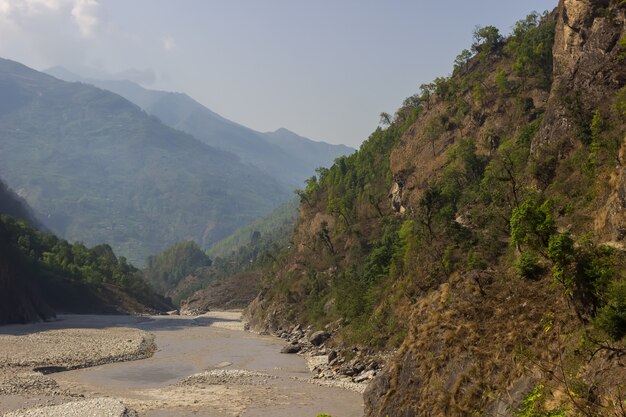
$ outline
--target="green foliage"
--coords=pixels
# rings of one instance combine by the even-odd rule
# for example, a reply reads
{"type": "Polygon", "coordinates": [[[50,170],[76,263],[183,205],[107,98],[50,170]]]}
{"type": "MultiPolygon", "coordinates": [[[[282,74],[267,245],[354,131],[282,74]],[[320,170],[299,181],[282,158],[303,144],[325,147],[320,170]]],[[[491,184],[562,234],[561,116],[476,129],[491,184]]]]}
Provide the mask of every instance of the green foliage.
{"type": "Polygon", "coordinates": [[[567,417],[567,410],[560,408],[550,410],[546,410],[545,406],[547,391],[546,387],[542,384],[539,384],[524,397],[519,406],[514,412],[514,417],[567,417]]]}
{"type": "Polygon", "coordinates": [[[473,35],[474,41],[471,49],[481,57],[484,57],[492,53],[499,52],[504,44],[504,39],[500,33],[498,28],[491,26],[477,27],[474,31],[473,35]]]}
{"type": "Polygon", "coordinates": [[[626,60],[626,35],[623,35],[618,42],[618,47],[620,51],[620,53],[618,56],[618,61],[622,61],[626,60]]]}
{"type": "Polygon", "coordinates": [[[524,19],[517,22],[514,26],[512,34],[509,38],[505,47],[505,51],[515,59],[513,68],[516,73],[526,79],[533,77],[538,80],[539,86],[547,90],[551,86],[552,68],[553,64],[552,59],[552,47],[554,42],[555,30],[555,22],[548,19],[546,13],[542,16],[535,12],[533,12],[524,19]]]}
{"type": "Polygon", "coordinates": [[[164,293],[176,287],[181,280],[196,269],[212,265],[211,261],[198,244],[192,241],[183,241],[175,244],[159,254],[148,258],[147,267],[144,271],[144,277],[157,291],[164,293]]]}
{"type": "Polygon", "coordinates": [[[8,216],[0,215],[0,224],[7,233],[10,241],[31,264],[34,270],[43,276],[51,275],[66,278],[86,284],[108,284],[116,286],[140,300],[154,298],[154,294],[143,280],[140,271],[128,263],[124,257],[117,257],[110,246],[103,244],[90,248],[80,243],[72,244],[51,234],[47,234],[37,231],[25,223],[8,216]]]}
{"type": "Polygon", "coordinates": [[[586,174],[591,176],[592,175],[597,164],[602,145],[604,144],[601,137],[602,133],[606,130],[606,124],[599,110],[596,110],[593,114],[589,129],[591,138],[591,142],[589,148],[589,154],[587,160],[583,169],[586,174]]]}
{"type": "Polygon", "coordinates": [[[586,109],[583,103],[583,100],[579,93],[574,95],[571,95],[564,98],[565,105],[570,112],[577,129],[578,137],[584,145],[589,145],[591,142],[591,125],[593,114],[586,109]]]}
{"type": "Polygon", "coordinates": [[[454,74],[461,73],[466,73],[468,64],[473,55],[471,51],[465,48],[455,59],[454,64],[454,74]]]}
{"type": "Polygon", "coordinates": [[[626,86],[621,89],[617,92],[616,99],[615,110],[618,114],[619,116],[626,117],[626,86]]]}
{"type": "Polygon", "coordinates": [[[560,233],[550,236],[547,255],[549,259],[553,261],[553,277],[564,286],[567,293],[571,294],[573,290],[573,277],[568,271],[568,266],[575,260],[574,246],[574,242],[568,233],[560,233]]]}
{"type": "Polygon", "coordinates": [[[614,340],[619,340],[626,336],[626,281],[615,281],[611,283],[606,294],[607,302],[598,312],[595,321],[596,326],[604,331],[614,340]]]}
{"type": "Polygon", "coordinates": [[[221,257],[225,257],[245,246],[251,243],[251,237],[256,232],[260,233],[261,239],[266,240],[268,244],[270,240],[282,247],[287,246],[290,237],[298,215],[299,201],[295,198],[290,201],[280,206],[267,215],[249,224],[238,229],[232,234],[226,238],[214,244],[207,250],[207,254],[212,258],[221,257]]]}
{"type": "Polygon", "coordinates": [[[526,251],[521,253],[515,264],[516,269],[520,277],[530,279],[537,277],[542,270],[540,263],[540,258],[535,252],[531,251],[526,251]]]}
{"type": "Polygon", "coordinates": [[[0,144],[0,164],[4,180],[15,189],[24,189],[29,195],[29,203],[42,217],[47,227],[70,241],[82,241],[89,245],[106,242],[136,265],[143,265],[147,257],[180,240],[192,239],[205,247],[228,235],[237,228],[265,214],[290,197],[290,189],[260,171],[238,161],[235,156],[205,145],[191,136],[166,126],[155,117],[150,117],[138,107],[117,95],[85,84],[64,82],[5,60],[0,60],[0,77],[15,88],[15,95],[0,95],[0,106],[13,109],[0,115],[0,128],[3,132],[0,144]],[[23,104],[14,103],[15,96],[23,98],[23,104]]]}
{"type": "Polygon", "coordinates": [[[497,90],[501,95],[505,95],[510,92],[511,86],[508,80],[506,73],[503,69],[499,68],[496,71],[495,81],[497,90]]]}
{"type": "Polygon", "coordinates": [[[511,232],[511,243],[523,246],[527,246],[538,251],[547,246],[551,236],[556,230],[556,224],[552,212],[552,202],[546,201],[541,204],[534,198],[528,198],[520,206],[513,209],[510,222],[511,232]]]}
{"type": "Polygon", "coordinates": [[[419,113],[421,106],[415,107],[415,102],[399,110],[392,123],[385,129],[378,128],[361,146],[358,152],[348,156],[343,156],[336,159],[335,163],[331,168],[318,170],[318,175],[307,181],[307,187],[302,193],[301,199],[314,206],[320,199],[326,199],[326,210],[337,215],[344,221],[344,227],[348,228],[350,224],[357,220],[359,202],[367,202],[377,213],[382,213],[382,206],[387,205],[386,192],[391,176],[389,165],[389,155],[392,149],[406,129],[410,126],[419,113]],[[326,191],[325,195],[321,195],[321,190],[326,191]]]}

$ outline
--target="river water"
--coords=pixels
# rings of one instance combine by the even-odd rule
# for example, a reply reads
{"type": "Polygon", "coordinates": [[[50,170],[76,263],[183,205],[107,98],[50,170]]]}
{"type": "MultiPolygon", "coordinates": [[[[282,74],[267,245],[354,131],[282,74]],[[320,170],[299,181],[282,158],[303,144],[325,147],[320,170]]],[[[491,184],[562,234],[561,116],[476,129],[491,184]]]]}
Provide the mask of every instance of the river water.
{"type": "Polygon", "coordinates": [[[89,397],[109,397],[118,399],[139,411],[141,416],[160,417],[204,416],[214,417],[314,417],[324,412],[335,417],[361,417],[363,413],[363,402],[361,394],[339,388],[320,386],[306,381],[312,376],[303,357],[278,353],[285,342],[273,337],[244,332],[239,312],[212,312],[207,315],[196,318],[168,316],[146,318],[109,316],[92,316],[100,328],[109,325],[139,328],[155,335],[157,350],[151,358],[50,374],[62,387],[89,397]],[[193,374],[209,371],[223,371],[225,375],[236,375],[230,380],[206,383],[180,385],[180,381],[193,374]],[[250,371],[254,377],[245,379],[235,377],[243,371],[250,371]]]}

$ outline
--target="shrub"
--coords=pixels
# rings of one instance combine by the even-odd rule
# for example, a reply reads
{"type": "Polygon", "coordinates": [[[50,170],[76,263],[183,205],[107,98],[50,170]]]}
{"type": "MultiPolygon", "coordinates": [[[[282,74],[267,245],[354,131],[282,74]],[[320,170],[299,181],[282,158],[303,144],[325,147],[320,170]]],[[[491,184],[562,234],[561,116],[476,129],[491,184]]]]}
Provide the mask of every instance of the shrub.
{"type": "Polygon", "coordinates": [[[496,71],[495,81],[498,92],[502,95],[505,95],[509,93],[511,88],[506,74],[505,71],[500,68],[496,71]]]}
{"type": "Polygon", "coordinates": [[[614,282],[609,288],[607,292],[608,303],[599,310],[594,323],[599,328],[607,333],[615,341],[622,339],[626,334],[626,282],[614,282]]]}
{"type": "Polygon", "coordinates": [[[567,411],[561,408],[549,410],[545,410],[544,404],[546,400],[546,389],[543,384],[539,384],[524,397],[519,406],[514,412],[514,417],[567,417],[567,411]]]}
{"type": "Polygon", "coordinates": [[[623,35],[618,42],[618,46],[620,50],[620,54],[618,55],[618,59],[620,62],[626,59],[626,35],[623,35]]]}
{"type": "Polygon", "coordinates": [[[539,262],[540,260],[538,256],[535,252],[529,251],[525,251],[520,255],[515,264],[519,277],[530,279],[537,277],[542,270],[542,268],[539,262]]]}

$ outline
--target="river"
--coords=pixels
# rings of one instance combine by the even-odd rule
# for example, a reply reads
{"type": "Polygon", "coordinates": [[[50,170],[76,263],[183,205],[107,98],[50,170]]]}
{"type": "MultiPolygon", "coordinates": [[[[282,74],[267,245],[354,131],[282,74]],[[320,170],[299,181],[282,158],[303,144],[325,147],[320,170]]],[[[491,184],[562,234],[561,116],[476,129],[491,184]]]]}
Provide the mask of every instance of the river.
{"type": "Polygon", "coordinates": [[[363,402],[361,394],[336,387],[319,386],[308,381],[311,376],[304,357],[278,353],[285,342],[272,336],[264,336],[244,331],[239,312],[212,312],[196,318],[173,316],[137,317],[125,316],[72,316],[72,320],[60,320],[56,326],[77,326],[89,328],[105,328],[109,326],[137,328],[154,334],[157,350],[152,357],[136,361],[113,363],[87,368],[50,374],[62,388],[86,397],[105,397],[117,399],[139,412],[140,416],[161,417],[205,416],[213,417],[314,417],[324,412],[335,417],[361,417],[363,413],[363,402]],[[184,380],[190,376],[208,371],[204,376],[184,380]]]}

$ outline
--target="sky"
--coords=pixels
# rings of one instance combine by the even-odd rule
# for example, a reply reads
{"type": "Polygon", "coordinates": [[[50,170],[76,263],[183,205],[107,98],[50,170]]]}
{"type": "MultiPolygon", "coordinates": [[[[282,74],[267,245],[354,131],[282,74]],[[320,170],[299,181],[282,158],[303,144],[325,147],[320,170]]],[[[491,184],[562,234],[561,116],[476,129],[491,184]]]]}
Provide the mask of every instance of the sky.
{"type": "Polygon", "coordinates": [[[102,78],[124,78],[138,82],[147,88],[183,92],[223,116],[259,131],[271,131],[283,127],[310,138],[357,147],[378,126],[380,112],[394,113],[406,97],[418,92],[420,84],[450,73],[455,56],[470,45],[475,26],[495,25],[506,35],[514,23],[532,11],[553,10],[558,0],[449,0],[445,1],[405,0],[31,0],[0,0],[0,57],[15,60],[38,70],[60,65],[87,76],[102,78]]]}

